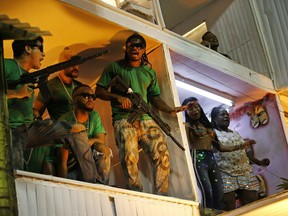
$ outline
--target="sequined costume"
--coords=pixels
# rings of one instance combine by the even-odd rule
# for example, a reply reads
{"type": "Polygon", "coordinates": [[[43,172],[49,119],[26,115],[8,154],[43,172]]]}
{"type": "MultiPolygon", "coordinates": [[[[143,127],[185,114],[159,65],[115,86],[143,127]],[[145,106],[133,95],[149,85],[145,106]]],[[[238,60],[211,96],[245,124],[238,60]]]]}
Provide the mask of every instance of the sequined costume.
{"type": "Polygon", "coordinates": [[[205,196],[204,195],[206,206],[210,208],[221,209],[222,209],[222,205],[223,199],[222,201],[223,194],[221,174],[218,166],[216,162],[213,154],[212,151],[198,150],[191,150],[191,154],[193,161],[194,169],[195,169],[197,173],[196,174],[197,179],[204,192],[205,196]]]}
{"type": "Polygon", "coordinates": [[[219,143],[217,142],[217,138],[211,124],[207,118],[202,108],[199,104],[197,99],[193,97],[189,97],[183,101],[182,105],[187,105],[188,109],[185,111],[185,115],[188,128],[188,137],[190,146],[190,150],[193,162],[194,171],[197,178],[198,184],[202,192],[203,201],[203,205],[209,208],[216,209],[222,209],[223,199],[223,189],[221,175],[220,171],[213,154],[213,146],[217,148],[219,143]]]}
{"type": "MultiPolygon", "coordinates": [[[[249,163],[249,159],[247,156],[245,149],[241,149],[236,151],[226,152],[219,152],[215,153],[215,157],[222,173],[222,177],[224,185],[224,193],[227,193],[238,189],[251,190],[259,191],[259,184],[256,177],[253,173],[252,167],[249,163]]],[[[231,147],[232,150],[234,146],[243,144],[245,142],[238,132],[234,131],[220,131],[215,129],[219,140],[224,146],[231,147]]]]}

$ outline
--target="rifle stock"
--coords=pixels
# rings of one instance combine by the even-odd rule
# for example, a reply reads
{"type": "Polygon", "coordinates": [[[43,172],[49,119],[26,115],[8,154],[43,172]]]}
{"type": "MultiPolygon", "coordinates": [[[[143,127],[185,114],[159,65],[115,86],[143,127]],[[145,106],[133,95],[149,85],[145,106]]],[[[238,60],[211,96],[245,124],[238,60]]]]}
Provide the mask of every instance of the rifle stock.
{"type": "Polygon", "coordinates": [[[162,120],[156,112],[154,112],[152,108],[143,100],[142,96],[138,93],[133,92],[133,91],[124,81],[120,76],[115,76],[117,77],[113,78],[109,84],[109,86],[115,86],[117,87],[127,94],[128,97],[137,109],[131,114],[127,121],[132,124],[141,114],[145,113],[149,115],[158,125],[165,133],[165,134],[169,136],[179,148],[183,151],[185,151],[185,149],[176,139],[171,133],[171,129],[169,125],[166,123],[162,121],[162,120]]]}
{"type": "Polygon", "coordinates": [[[104,51],[97,53],[87,57],[83,58],[80,56],[74,56],[69,60],[55,64],[39,70],[32,73],[23,74],[18,80],[7,81],[8,85],[8,89],[14,89],[18,84],[22,84],[22,85],[30,83],[34,84],[38,84],[33,88],[39,88],[42,94],[47,96],[51,95],[50,94],[49,90],[46,84],[48,80],[49,75],[61,70],[81,64],[88,60],[98,57],[99,57],[108,53],[109,53],[109,50],[104,50],[104,51]]]}

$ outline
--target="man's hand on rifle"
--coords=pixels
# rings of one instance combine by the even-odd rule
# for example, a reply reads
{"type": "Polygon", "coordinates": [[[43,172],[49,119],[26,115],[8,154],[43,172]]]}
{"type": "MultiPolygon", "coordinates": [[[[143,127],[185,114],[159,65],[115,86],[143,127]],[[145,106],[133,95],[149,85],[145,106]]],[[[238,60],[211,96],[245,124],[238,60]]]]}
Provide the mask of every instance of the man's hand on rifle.
{"type": "Polygon", "coordinates": [[[16,90],[9,90],[8,88],[8,98],[14,98],[21,99],[30,98],[32,96],[33,90],[30,86],[29,88],[29,84],[26,84],[24,85],[20,88],[16,90]]]}
{"type": "Polygon", "coordinates": [[[133,104],[129,98],[120,96],[118,98],[117,96],[117,101],[118,101],[122,109],[131,109],[133,105],[133,104]]]}
{"type": "Polygon", "coordinates": [[[28,98],[32,96],[33,90],[32,85],[34,84],[27,84],[23,85],[19,90],[18,88],[17,93],[21,99],[24,98],[28,98]]]}

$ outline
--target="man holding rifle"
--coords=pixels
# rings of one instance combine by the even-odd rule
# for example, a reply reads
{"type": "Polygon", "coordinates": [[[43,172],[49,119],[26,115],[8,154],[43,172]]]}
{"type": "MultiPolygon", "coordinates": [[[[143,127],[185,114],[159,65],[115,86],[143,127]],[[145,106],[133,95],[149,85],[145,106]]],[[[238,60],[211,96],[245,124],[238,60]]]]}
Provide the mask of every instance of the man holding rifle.
{"type": "MultiPolygon", "coordinates": [[[[31,158],[33,150],[32,147],[47,144],[48,140],[61,137],[65,134],[67,134],[67,130],[59,124],[56,124],[51,121],[42,121],[35,124],[33,113],[33,101],[34,91],[31,84],[18,84],[13,87],[9,87],[7,92],[9,116],[9,125],[12,130],[12,161],[14,169],[24,169],[31,158]],[[24,150],[29,151],[27,158],[23,158],[24,150]]],[[[43,49],[43,38],[40,36],[33,40],[17,40],[13,41],[12,46],[14,57],[14,59],[5,59],[4,63],[6,78],[7,82],[19,80],[22,75],[29,74],[30,69],[40,69],[41,63],[45,56],[43,49]]],[[[44,159],[49,157],[50,153],[48,148],[43,150],[41,154],[40,160],[37,165],[40,171],[38,172],[50,173],[49,159],[45,160],[44,159]]]]}
{"type": "MultiPolygon", "coordinates": [[[[12,47],[14,55],[14,59],[5,59],[4,61],[6,76],[7,81],[17,80],[24,74],[28,73],[32,69],[40,69],[41,65],[41,61],[43,61],[45,56],[43,49],[43,38],[40,36],[33,40],[16,40],[12,43],[12,47]]],[[[30,88],[28,84],[23,85],[18,85],[12,89],[8,89],[7,95],[8,99],[9,117],[10,127],[14,128],[23,124],[33,122],[33,118],[34,119],[32,110],[34,90],[30,88]],[[18,100],[24,98],[26,100],[18,100]]]]}
{"type": "Polygon", "coordinates": [[[136,33],[130,36],[126,41],[125,59],[110,63],[105,69],[97,84],[96,92],[96,96],[101,99],[111,101],[113,122],[116,141],[127,187],[132,190],[139,191],[143,190],[142,184],[139,176],[138,165],[137,167],[139,157],[138,152],[138,143],[153,161],[154,175],[154,193],[162,195],[168,195],[168,179],[170,171],[170,160],[167,145],[167,141],[162,131],[152,118],[148,114],[142,113],[138,117],[132,124],[127,121],[133,112],[133,104],[129,98],[115,87],[111,86],[111,91],[108,92],[109,84],[114,77],[119,76],[136,92],[140,94],[145,102],[153,105],[160,110],[167,113],[175,113],[183,110],[186,107],[170,108],[160,97],[160,90],[155,72],[151,67],[146,54],[146,40],[140,35],[136,33]]]}

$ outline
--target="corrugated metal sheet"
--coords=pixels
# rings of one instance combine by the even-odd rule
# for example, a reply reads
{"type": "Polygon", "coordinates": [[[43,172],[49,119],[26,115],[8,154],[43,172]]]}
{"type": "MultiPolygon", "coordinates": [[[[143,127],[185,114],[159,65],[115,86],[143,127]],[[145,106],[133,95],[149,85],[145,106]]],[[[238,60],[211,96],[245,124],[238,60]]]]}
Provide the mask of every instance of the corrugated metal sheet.
{"type": "Polygon", "coordinates": [[[216,34],[219,40],[219,51],[227,54],[235,61],[244,66],[271,78],[270,74],[270,70],[268,66],[266,58],[265,58],[263,49],[251,9],[249,4],[249,0],[234,0],[213,26],[208,26],[208,30],[209,30],[216,34]]]}
{"type": "Polygon", "coordinates": [[[19,214],[21,216],[65,216],[69,215],[78,216],[127,216],[149,216],[153,215],[162,216],[175,216],[173,215],[184,216],[199,215],[198,207],[198,203],[192,201],[173,198],[142,193],[101,185],[87,183],[38,174],[21,171],[17,171],[18,176],[16,180],[16,186],[19,214]]]}
{"type": "Polygon", "coordinates": [[[276,89],[280,89],[288,87],[288,60],[288,44],[287,40],[288,30],[288,1],[284,0],[270,1],[272,0],[234,0],[218,20],[209,29],[217,35],[220,43],[219,50],[220,52],[227,53],[235,61],[244,66],[269,77],[273,80],[276,89]]]}
{"type": "Polygon", "coordinates": [[[279,0],[275,1],[267,0],[250,0],[257,24],[258,29],[261,36],[262,43],[264,44],[265,52],[267,56],[268,62],[270,63],[273,74],[273,78],[276,89],[280,89],[288,87],[288,60],[287,62],[288,54],[288,44],[287,40],[288,32],[288,0],[279,0]]]}

